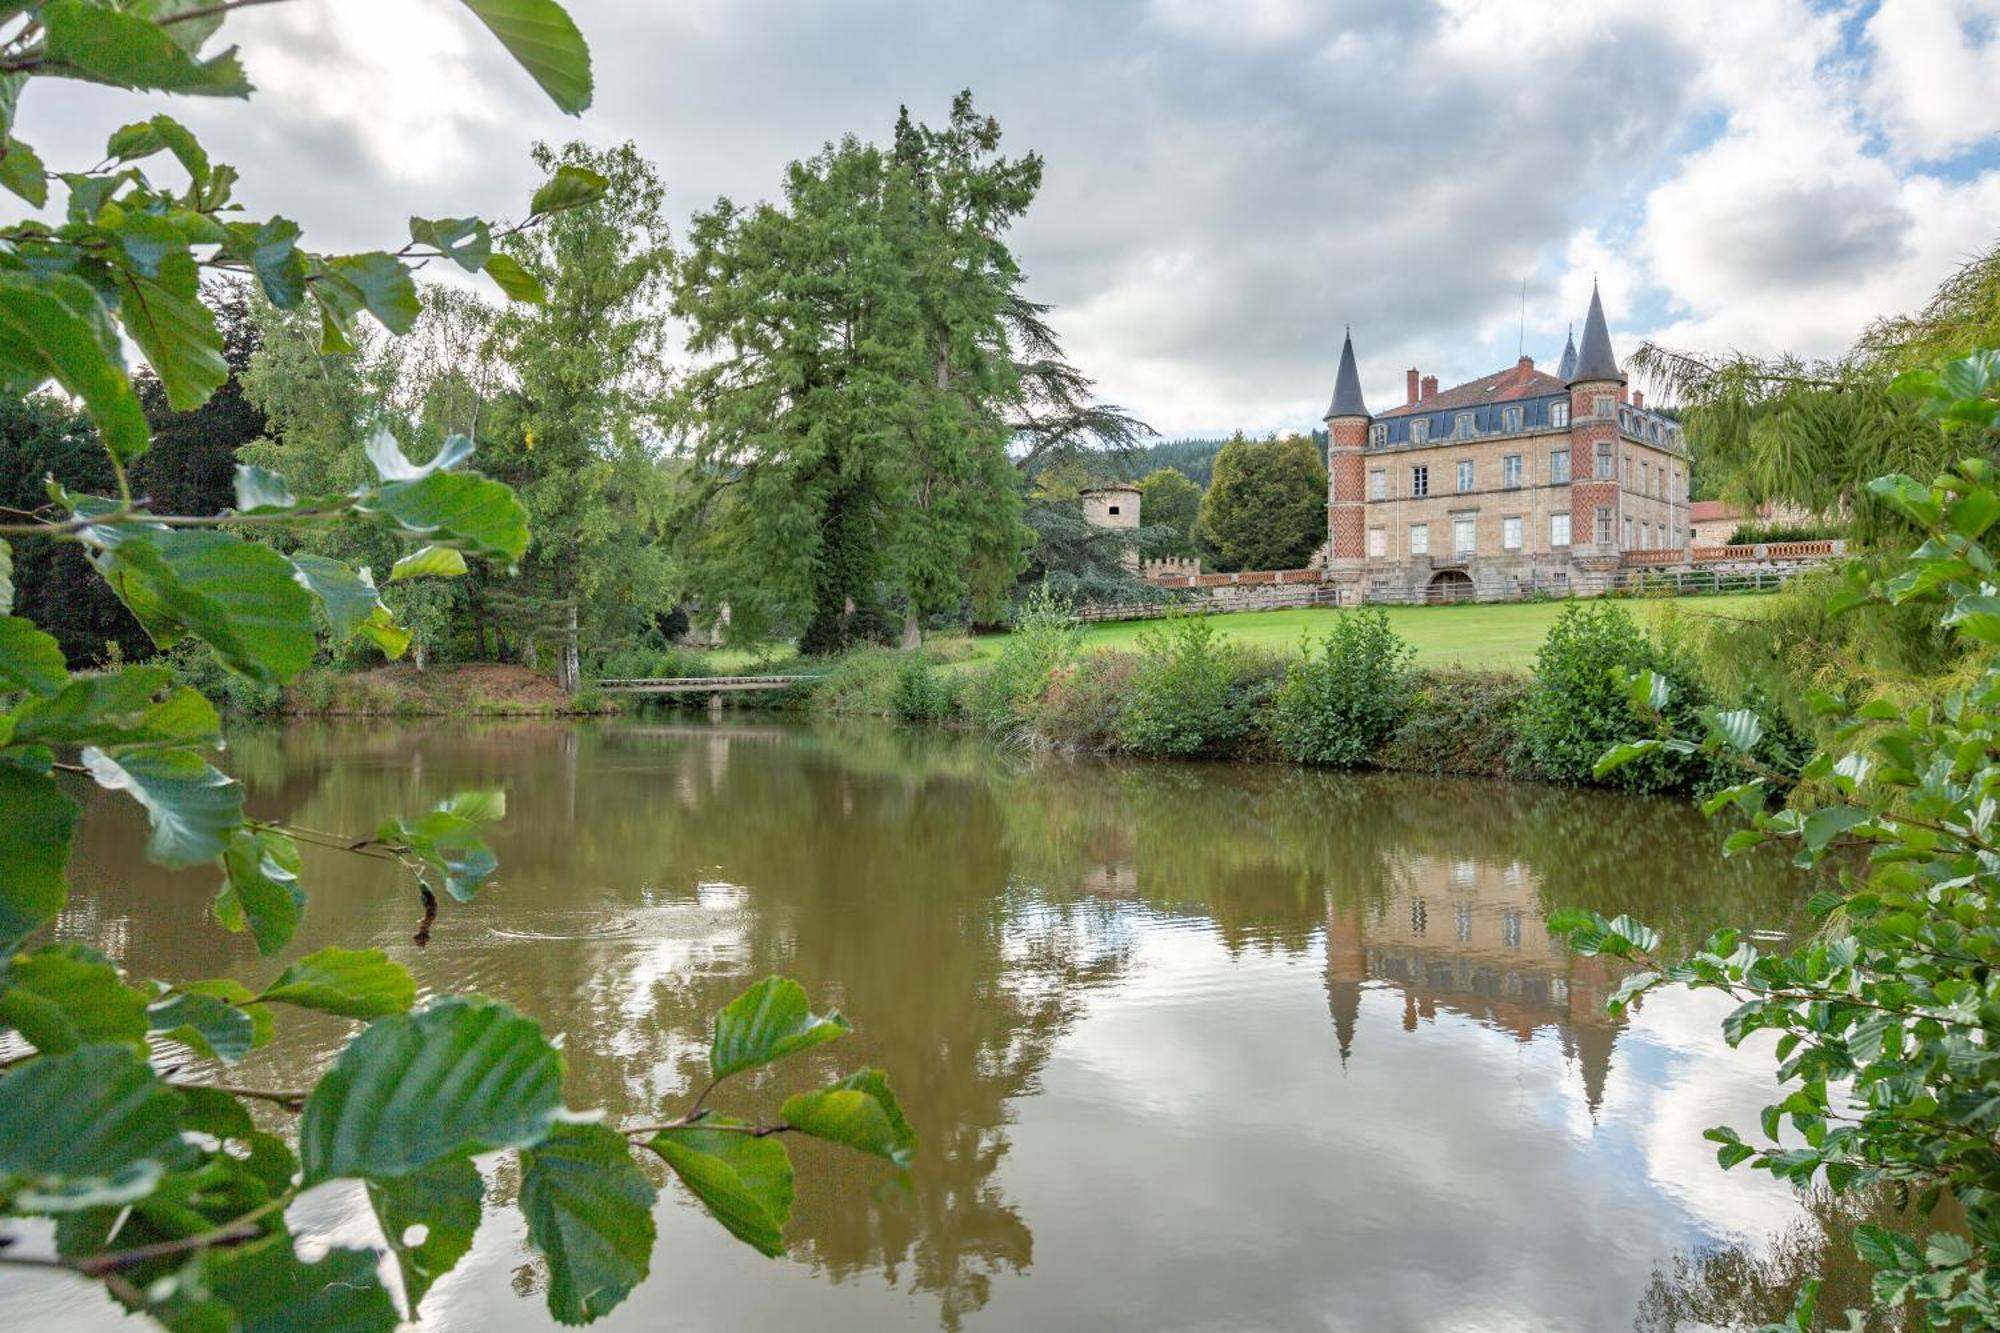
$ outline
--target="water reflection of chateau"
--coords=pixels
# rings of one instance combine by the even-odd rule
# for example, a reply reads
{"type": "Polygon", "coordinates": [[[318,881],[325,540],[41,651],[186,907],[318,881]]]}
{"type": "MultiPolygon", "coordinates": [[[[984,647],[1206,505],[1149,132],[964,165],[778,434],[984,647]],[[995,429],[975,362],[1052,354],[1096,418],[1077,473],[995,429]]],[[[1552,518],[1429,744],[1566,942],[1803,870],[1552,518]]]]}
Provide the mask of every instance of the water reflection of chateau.
{"type": "Polygon", "coordinates": [[[1571,958],[1561,940],[1547,933],[1532,874],[1525,866],[1416,855],[1400,859],[1384,890],[1366,902],[1329,895],[1327,915],[1327,988],[1343,1064],[1352,1050],[1364,986],[1393,987],[1402,993],[1404,1030],[1412,1031],[1444,1009],[1528,1043],[1538,1031],[1553,1028],[1567,1057],[1580,1067],[1586,1100],[1593,1113],[1601,1103],[1619,1023],[1604,1008],[1617,982],[1603,958],[1571,958]]]}

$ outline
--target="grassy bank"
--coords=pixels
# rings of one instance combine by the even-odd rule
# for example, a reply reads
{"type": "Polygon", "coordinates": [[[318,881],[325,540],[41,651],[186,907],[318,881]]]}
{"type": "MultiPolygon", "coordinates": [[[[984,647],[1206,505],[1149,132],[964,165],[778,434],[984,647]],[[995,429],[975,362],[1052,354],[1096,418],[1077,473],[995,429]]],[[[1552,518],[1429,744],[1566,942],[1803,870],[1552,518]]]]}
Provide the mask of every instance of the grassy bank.
{"type": "MultiPolygon", "coordinates": [[[[975,729],[1025,746],[1169,757],[1253,760],[1592,783],[1594,762],[1612,745],[1636,736],[1641,725],[1619,681],[1630,672],[1649,668],[1674,681],[1674,714],[1692,727],[1698,709],[1755,702],[1717,682],[1691,649],[1690,615],[1720,615],[1738,626],[1758,612],[1745,598],[1682,604],[1676,617],[1647,602],[1601,601],[1532,606],[1274,613],[1267,616],[1188,616],[1139,625],[1081,627],[1050,605],[1029,610],[1012,633],[986,642],[946,639],[917,653],[867,647],[833,661],[815,683],[783,694],[745,697],[741,706],[797,708],[830,715],[871,715],[975,729]],[[1456,654],[1423,651],[1400,631],[1413,623],[1458,645],[1456,654]]],[[[1707,756],[1662,755],[1618,772],[1608,785],[1647,790],[1704,790],[1726,779],[1707,756]]],[[[1772,718],[1763,760],[1780,767],[1802,752],[1803,738],[1780,717],[1772,718]]]]}
{"type": "Polygon", "coordinates": [[[308,716],[551,716],[584,715],[618,711],[618,702],[590,690],[567,696],[549,677],[516,665],[485,663],[432,667],[422,672],[407,663],[358,672],[342,672],[324,668],[306,672],[268,709],[281,714],[308,716]]]}

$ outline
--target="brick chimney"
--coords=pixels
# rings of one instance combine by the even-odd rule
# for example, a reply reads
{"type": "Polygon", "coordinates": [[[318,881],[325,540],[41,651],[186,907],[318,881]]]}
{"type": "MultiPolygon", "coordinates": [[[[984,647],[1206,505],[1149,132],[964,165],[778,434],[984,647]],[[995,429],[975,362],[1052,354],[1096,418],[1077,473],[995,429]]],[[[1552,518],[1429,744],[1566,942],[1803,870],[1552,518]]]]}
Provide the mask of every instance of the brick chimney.
{"type": "Polygon", "coordinates": [[[1420,383],[1419,372],[1417,368],[1413,367],[1407,370],[1407,396],[1406,405],[1415,405],[1419,399],[1419,387],[1420,383]]]}
{"type": "Polygon", "coordinates": [[[1527,355],[1521,355],[1517,361],[1516,374],[1517,383],[1526,384],[1532,378],[1534,371],[1534,362],[1532,357],[1527,355]]]}
{"type": "Polygon", "coordinates": [[[1635,391],[1632,395],[1632,403],[1635,408],[1643,409],[1644,405],[1644,401],[1643,392],[1635,391]]]}
{"type": "Polygon", "coordinates": [[[1435,398],[1438,392],[1438,380],[1435,375],[1422,377],[1420,399],[1426,401],[1435,398]]]}

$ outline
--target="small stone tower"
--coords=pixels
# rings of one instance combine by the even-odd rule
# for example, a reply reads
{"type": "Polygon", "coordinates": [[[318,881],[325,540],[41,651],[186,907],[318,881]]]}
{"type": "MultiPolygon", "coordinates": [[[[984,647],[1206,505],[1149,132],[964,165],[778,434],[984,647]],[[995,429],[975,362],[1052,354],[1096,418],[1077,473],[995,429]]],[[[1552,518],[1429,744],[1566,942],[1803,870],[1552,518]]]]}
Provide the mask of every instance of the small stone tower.
{"type": "Polygon", "coordinates": [[[1140,525],[1142,491],[1135,485],[1114,484],[1086,489],[1080,492],[1083,517],[1092,526],[1135,530],[1140,525]]]}
{"type": "Polygon", "coordinates": [[[1328,430],[1328,569],[1357,570],[1365,557],[1366,494],[1363,455],[1372,418],[1363,400],[1350,331],[1344,338],[1333,397],[1324,419],[1328,430]]]}
{"type": "Polygon", "coordinates": [[[1615,360],[1599,295],[1595,282],[1575,367],[1569,376],[1572,460],[1571,513],[1573,552],[1579,556],[1612,557],[1619,549],[1620,500],[1618,406],[1623,397],[1626,378],[1615,360]],[[1600,475],[1599,446],[1608,446],[1608,475],[1600,475]]]}

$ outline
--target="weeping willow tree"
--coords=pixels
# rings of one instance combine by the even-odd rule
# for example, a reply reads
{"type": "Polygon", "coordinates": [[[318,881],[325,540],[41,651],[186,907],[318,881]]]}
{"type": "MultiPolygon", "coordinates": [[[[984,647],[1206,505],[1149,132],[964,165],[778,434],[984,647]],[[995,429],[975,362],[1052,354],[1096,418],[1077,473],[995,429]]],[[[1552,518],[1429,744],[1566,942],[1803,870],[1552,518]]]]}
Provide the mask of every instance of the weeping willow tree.
{"type": "Polygon", "coordinates": [[[1630,365],[1660,400],[1679,404],[1710,493],[1747,508],[1769,502],[1789,503],[1819,514],[1845,516],[1852,537],[1867,545],[1901,530],[1892,515],[1865,493],[1867,481],[1894,471],[1929,476],[1961,457],[1965,441],[1950,439],[1916,398],[1893,387],[1899,375],[2000,343],[2000,248],[1992,249],[1954,273],[1919,311],[1871,323],[1846,355],[1818,361],[1789,354],[1768,358],[1744,355],[1708,356],[1646,343],[1632,357],[1630,365]]]}

